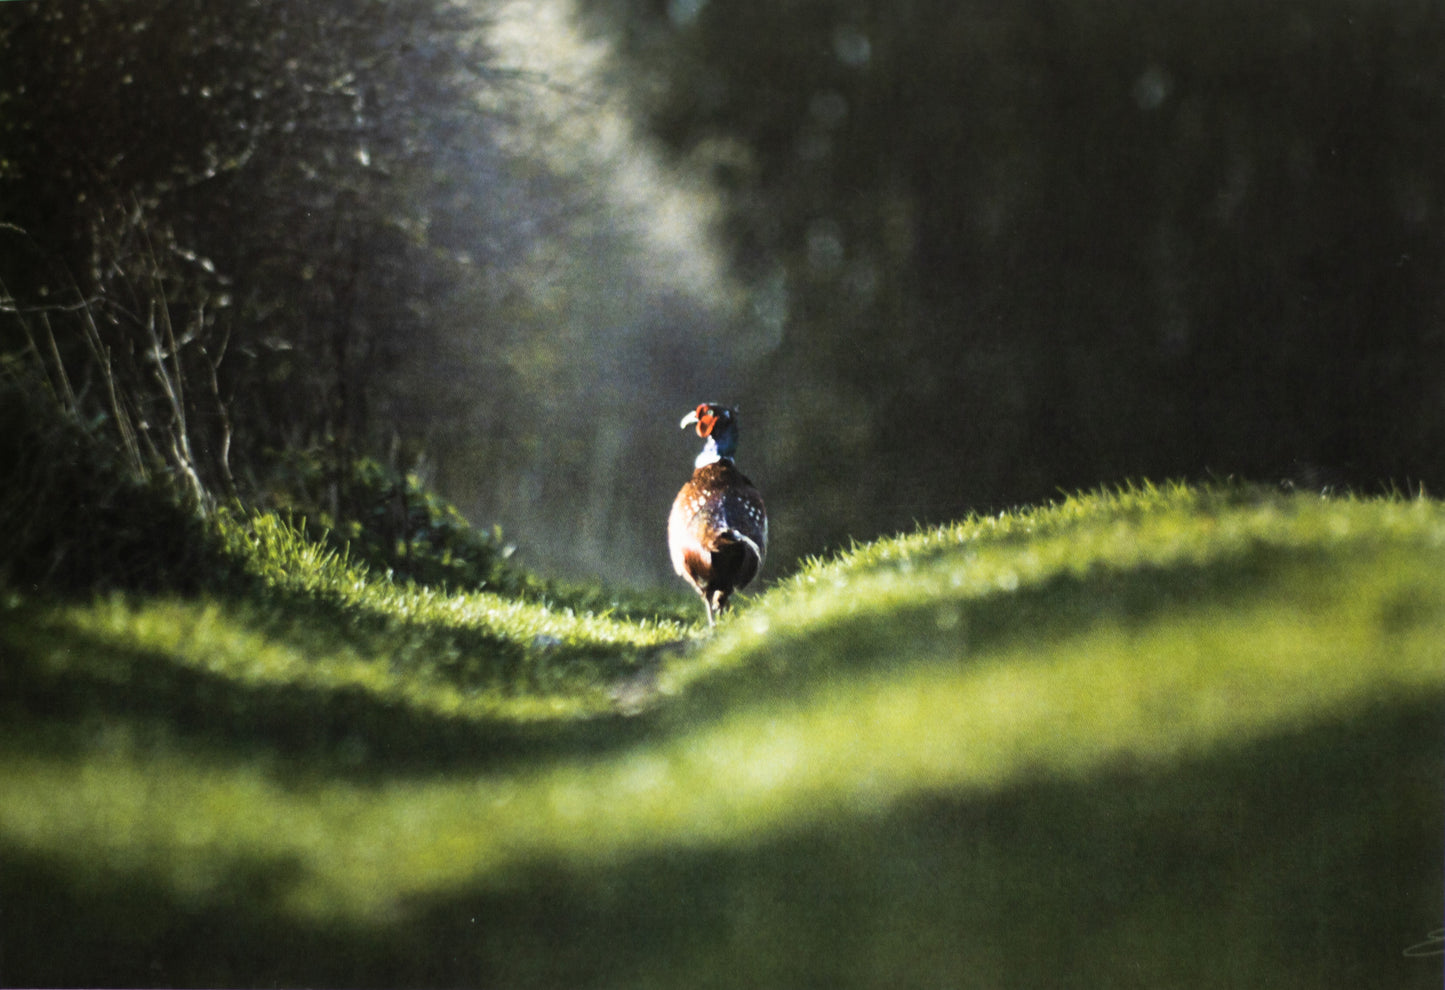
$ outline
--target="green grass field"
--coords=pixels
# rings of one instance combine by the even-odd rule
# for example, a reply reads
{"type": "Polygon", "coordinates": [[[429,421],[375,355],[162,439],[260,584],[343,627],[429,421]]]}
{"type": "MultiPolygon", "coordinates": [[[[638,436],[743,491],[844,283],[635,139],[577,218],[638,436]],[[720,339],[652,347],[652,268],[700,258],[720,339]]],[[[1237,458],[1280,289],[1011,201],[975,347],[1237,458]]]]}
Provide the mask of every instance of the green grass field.
{"type": "Polygon", "coordinates": [[[8,984],[417,985],[648,987],[1438,987],[1445,852],[1445,506],[1430,499],[1323,498],[1230,487],[1139,486],[862,545],[755,593],[710,636],[696,600],[517,597],[391,584],[269,517],[224,521],[226,553],[248,579],[226,593],[97,596],[77,603],[10,592],[0,607],[0,981],[8,984]]]}

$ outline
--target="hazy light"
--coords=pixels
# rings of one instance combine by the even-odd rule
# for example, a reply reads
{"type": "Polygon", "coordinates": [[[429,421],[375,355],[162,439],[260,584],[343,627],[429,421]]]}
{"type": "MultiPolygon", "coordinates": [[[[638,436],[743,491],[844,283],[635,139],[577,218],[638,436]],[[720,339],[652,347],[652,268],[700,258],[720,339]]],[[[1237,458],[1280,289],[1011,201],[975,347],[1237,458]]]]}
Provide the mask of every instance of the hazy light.
{"type": "MultiPolygon", "coordinates": [[[[703,179],[669,166],[632,118],[630,95],[615,85],[618,72],[610,42],[586,36],[578,27],[572,0],[513,0],[497,8],[491,38],[505,64],[540,82],[526,97],[526,114],[507,141],[520,156],[540,157],[549,169],[595,189],[597,215],[583,222],[613,224],[635,241],[635,248],[647,257],[633,271],[661,291],[680,292],[706,305],[723,305],[735,289],[726,272],[726,265],[711,235],[718,219],[718,201],[703,179]]],[[[677,0],[673,7],[701,9],[703,0],[677,0]]]]}
{"type": "Polygon", "coordinates": [[[1133,90],[1134,100],[1141,110],[1150,111],[1158,109],[1169,96],[1173,86],[1172,79],[1166,70],[1156,65],[1150,65],[1136,80],[1133,90]]]}
{"type": "Polygon", "coordinates": [[[752,309],[754,317],[768,333],[770,345],[775,346],[780,343],[789,313],[789,297],[786,274],[780,268],[772,274],[752,296],[752,309]]]}
{"type": "Polygon", "coordinates": [[[868,64],[871,58],[871,43],[867,35],[855,27],[848,25],[843,25],[835,29],[833,37],[833,49],[836,57],[847,66],[854,68],[860,68],[868,64]]]}
{"type": "Polygon", "coordinates": [[[689,25],[698,17],[706,5],[707,0],[669,0],[668,9],[669,18],[675,26],[682,27],[689,25]]]}
{"type": "MultiPolygon", "coordinates": [[[[488,226],[477,238],[504,239],[478,268],[478,294],[504,303],[498,321],[478,326],[475,342],[458,342],[484,368],[505,367],[506,401],[491,403],[480,389],[472,413],[478,434],[525,438],[505,449],[506,476],[531,479],[530,484],[500,484],[498,471],[478,466],[466,475],[478,494],[463,506],[470,514],[497,522],[522,545],[531,565],[577,573],[598,573],[620,583],[657,577],[666,567],[665,543],[646,500],[676,488],[671,465],[639,459],[639,443],[657,434],[657,405],[681,394],[693,403],[741,363],[777,346],[788,307],[783,286],[747,286],[734,276],[720,238],[724,206],[717,182],[727,180],[715,154],[696,154],[679,161],[648,134],[639,116],[638,80],[607,37],[582,30],[576,0],[471,0],[488,4],[486,39],[505,80],[478,95],[491,161],[479,160],[470,199],[487,204],[488,226]],[[580,418],[568,401],[580,397],[598,413],[580,418]]],[[[668,12],[679,25],[700,14],[705,0],[674,0],[668,12]]]]}
{"type": "Polygon", "coordinates": [[[809,265],[815,271],[821,274],[831,274],[837,271],[842,264],[845,253],[843,233],[838,223],[830,219],[821,219],[811,222],[807,232],[807,252],[809,265]]]}

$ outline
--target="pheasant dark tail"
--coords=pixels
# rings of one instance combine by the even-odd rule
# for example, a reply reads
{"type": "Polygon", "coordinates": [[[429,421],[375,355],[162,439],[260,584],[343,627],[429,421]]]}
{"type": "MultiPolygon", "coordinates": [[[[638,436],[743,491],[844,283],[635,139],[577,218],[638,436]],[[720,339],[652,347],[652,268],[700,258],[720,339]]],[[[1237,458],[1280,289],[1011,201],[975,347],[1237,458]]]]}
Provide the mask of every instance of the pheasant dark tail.
{"type": "Polygon", "coordinates": [[[682,427],[694,425],[705,443],[692,476],[676,496],[669,520],[669,546],[674,569],[704,598],[710,626],[728,606],[731,595],[757,577],[766,554],[767,520],[763,500],[751,482],[732,463],[737,443],[736,412],[717,404],[703,404],[683,418],[682,427]]]}

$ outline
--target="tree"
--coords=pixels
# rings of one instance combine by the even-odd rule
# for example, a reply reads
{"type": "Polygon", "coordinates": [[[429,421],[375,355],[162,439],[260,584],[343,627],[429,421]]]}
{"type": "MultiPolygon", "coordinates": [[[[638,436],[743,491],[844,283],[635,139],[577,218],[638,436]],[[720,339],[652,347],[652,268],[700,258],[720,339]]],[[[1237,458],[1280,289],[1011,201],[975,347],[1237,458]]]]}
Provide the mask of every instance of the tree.
{"type": "Polygon", "coordinates": [[[405,403],[397,370],[425,357],[433,312],[467,270],[437,217],[455,212],[445,178],[462,170],[486,136],[475,98],[493,79],[476,9],[430,0],[317,4],[270,0],[223,4],[62,0],[0,9],[0,201],[5,349],[27,351],[84,419],[103,418],[139,469],[184,475],[200,500],[233,488],[237,473],[253,480],[277,450],[313,449],[340,466],[366,450],[387,449],[397,431],[420,432],[424,410],[405,403]]]}
{"type": "Polygon", "coordinates": [[[783,271],[788,316],[776,350],[742,376],[740,400],[772,417],[756,472],[792,494],[796,512],[778,507],[779,556],[884,530],[1129,478],[1237,474],[1262,480],[1330,478],[1359,486],[1445,482],[1437,452],[1445,438],[1445,323],[1445,179],[1424,165],[1445,155],[1443,8],[1433,3],[1308,2],[1179,6],[1056,0],[1011,5],[983,2],[650,3],[592,0],[601,23],[626,23],[630,57],[670,81],[648,92],[651,125],[681,159],[710,159],[728,198],[733,257],[741,272],[783,271]]]}

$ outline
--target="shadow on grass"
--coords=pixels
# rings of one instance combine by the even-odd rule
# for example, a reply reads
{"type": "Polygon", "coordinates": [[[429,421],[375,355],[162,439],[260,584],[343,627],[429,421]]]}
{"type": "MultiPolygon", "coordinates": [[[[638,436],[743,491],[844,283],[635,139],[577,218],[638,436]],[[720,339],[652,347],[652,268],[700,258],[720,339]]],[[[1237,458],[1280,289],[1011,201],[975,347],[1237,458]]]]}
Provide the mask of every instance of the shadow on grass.
{"type": "MultiPolygon", "coordinates": [[[[160,654],[129,651],[71,629],[24,624],[23,616],[12,612],[0,626],[0,710],[14,731],[28,734],[27,747],[87,747],[97,725],[135,723],[145,732],[164,731],[224,755],[279,754],[278,773],[293,765],[305,780],[329,773],[364,779],[505,768],[521,761],[604,754],[655,736],[692,728],[758,699],[802,694],[854,672],[922,663],[961,663],[992,650],[1037,642],[1040,655],[1101,622],[1143,626],[1182,607],[1232,610],[1272,599],[1282,581],[1338,564],[1325,551],[1256,547],[1248,553],[1199,565],[1056,577],[1037,587],[972,599],[928,600],[922,604],[817,625],[793,640],[780,640],[770,656],[759,656],[694,683],[681,696],[659,696],[656,675],[685,647],[674,645],[597,660],[609,673],[616,711],[587,717],[561,717],[529,723],[482,715],[448,714],[396,695],[299,683],[252,684],[160,654]],[[52,671],[43,658],[55,650],[83,660],[52,671]]],[[[527,694],[514,669],[523,662],[509,643],[500,654],[483,638],[467,644],[473,664],[495,664],[490,686],[505,693],[527,694]]],[[[326,649],[329,624],[314,631],[263,615],[253,627],[302,651],[326,649]]],[[[1406,625],[1439,623],[1441,603],[1416,600],[1391,620],[1406,625]]],[[[1316,590],[1321,582],[1314,576],[1301,585],[1316,590]]]]}
{"type": "Polygon", "coordinates": [[[95,745],[96,736],[120,730],[137,740],[184,740],[189,750],[206,749],[227,760],[265,756],[276,778],[311,781],[328,774],[367,781],[386,776],[449,773],[460,769],[493,770],[528,761],[615,748],[639,742],[655,729],[654,720],[617,715],[531,722],[451,716],[366,690],[289,683],[249,684],[227,675],[176,662],[166,655],[119,649],[103,640],[67,632],[62,647],[71,652],[94,652],[113,661],[109,667],[85,665],[52,672],[32,652],[11,649],[0,666],[0,742],[8,738],[17,749],[79,755],[95,745]]]}
{"type": "Polygon", "coordinates": [[[1162,769],[1116,767],[1085,780],[1024,783],[1000,793],[941,795],[734,848],[658,850],[612,864],[533,863],[467,892],[396,905],[392,919],[372,925],[308,923],[281,915],[275,904],[295,877],[296,864],[228,864],[222,883],[189,897],[105,864],[60,865],[0,851],[0,981],[8,984],[575,987],[1112,987],[1435,988],[1440,984],[1440,958],[1409,958],[1405,951],[1439,927],[1439,880],[1445,842],[1445,737],[1441,731],[1442,696],[1372,708],[1352,716],[1162,769]]]}

